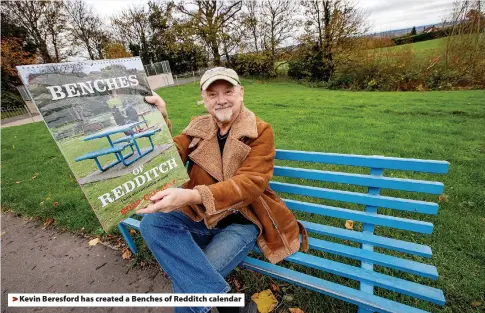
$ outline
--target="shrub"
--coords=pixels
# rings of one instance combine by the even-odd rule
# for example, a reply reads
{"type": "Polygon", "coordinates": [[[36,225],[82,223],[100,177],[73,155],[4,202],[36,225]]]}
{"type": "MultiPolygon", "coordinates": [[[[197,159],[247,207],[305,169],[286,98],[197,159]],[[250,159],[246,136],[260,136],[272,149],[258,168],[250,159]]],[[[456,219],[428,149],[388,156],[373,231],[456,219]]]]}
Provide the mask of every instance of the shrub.
{"type": "Polygon", "coordinates": [[[323,57],[322,52],[315,46],[301,46],[297,57],[293,60],[289,62],[289,66],[288,75],[293,78],[298,79],[304,79],[312,81],[328,81],[332,75],[334,68],[333,62],[326,61],[323,57]]]}
{"type": "Polygon", "coordinates": [[[239,74],[245,76],[264,77],[266,78],[271,77],[275,77],[276,75],[274,68],[274,62],[270,55],[265,53],[248,53],[244,54],[237,54],[233,57],[231,61],[233,69],[239,74]]]}

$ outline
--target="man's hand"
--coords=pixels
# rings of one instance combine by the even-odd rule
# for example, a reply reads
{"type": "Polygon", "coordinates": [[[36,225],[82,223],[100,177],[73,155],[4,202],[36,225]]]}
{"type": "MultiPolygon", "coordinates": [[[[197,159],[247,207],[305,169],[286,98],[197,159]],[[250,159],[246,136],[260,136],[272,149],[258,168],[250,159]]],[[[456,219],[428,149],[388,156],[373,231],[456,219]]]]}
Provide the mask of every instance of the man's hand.
{"type": "Polygon", "coordinates": [[[143,214],[148,213],[161,212],[168,213],[189,204],[198,204],[202,203],[202,201],[199,193],[197,190],[177,188],[169,188],[155,194],[149,199],[154,202],[150,204],[145,208],[137,211],[136,210],[136,214],[143,214]]]}
{"type": "Polygon", "coordinates": [[[157,94],[155,92],[151,92],[154,94],[151,96],[146,96],[145,99],[147,102],[152,104],[156,105],[162,114],[164,118],[167,118],[168,116],[166,108],[166,104],[164,100],[157,94]]]}

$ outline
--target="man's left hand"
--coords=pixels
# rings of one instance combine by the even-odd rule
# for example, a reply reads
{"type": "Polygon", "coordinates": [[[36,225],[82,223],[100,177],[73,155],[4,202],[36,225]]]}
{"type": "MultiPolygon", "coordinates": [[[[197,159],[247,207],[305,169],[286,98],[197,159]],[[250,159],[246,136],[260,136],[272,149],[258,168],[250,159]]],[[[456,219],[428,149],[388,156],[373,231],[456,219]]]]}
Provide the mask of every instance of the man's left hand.
{"type": "Polygon", "coordinates": [[[136,214],[144,214],[148,213],[161,212],[168,213],[189,204],[201,204],[201,198],[199,193],[197,190],[177,188],[168,188],[153,195],[150,199],[153,203],[149,204],[146,208],[136,211],[136,214]]]}

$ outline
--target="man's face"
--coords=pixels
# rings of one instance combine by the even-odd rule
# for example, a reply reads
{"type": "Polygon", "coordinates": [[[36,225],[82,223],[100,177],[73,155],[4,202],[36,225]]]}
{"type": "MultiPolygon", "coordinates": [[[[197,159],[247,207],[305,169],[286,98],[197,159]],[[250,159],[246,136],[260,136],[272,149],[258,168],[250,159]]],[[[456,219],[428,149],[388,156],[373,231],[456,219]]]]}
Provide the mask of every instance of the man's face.
{"type": "Polygon", "coordinates": [[[242,86],[235,86],[224,80],[218,80],[214,82],[202,93],[205,106],[209,113],[221,123],[227,123],[231,122],[236,118],[239,111],[240,111],[243,99],[244,89],[242,86]]]}

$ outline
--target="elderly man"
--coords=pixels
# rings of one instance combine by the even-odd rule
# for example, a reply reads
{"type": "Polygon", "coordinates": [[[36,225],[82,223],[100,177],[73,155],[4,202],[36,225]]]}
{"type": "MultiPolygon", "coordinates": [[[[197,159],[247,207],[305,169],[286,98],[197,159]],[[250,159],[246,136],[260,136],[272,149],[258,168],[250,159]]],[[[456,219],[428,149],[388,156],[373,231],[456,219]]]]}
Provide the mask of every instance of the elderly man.
{"type": "MultiPolygon", "coordinates": [[[[243,103],[244,88],[240,83],[237,73],[231,69],[219,67],[207,71],[202,77],[200,83],[202,99],[209,114],[193,118],[180,135],[173,138],[184,164],[189,161],[188,172],[191,179],[180,188],[170,188],[153,195],[151,204],[137,213],[147,213],[141,221],[141,233],[153,255],[171,279],[175,293],[227,293],[231,288],[223,278],[242,262],[256,243],[270,263],[276,263],[300,249],[299,233],[303,235],[304,250],[308,249],[307,234],[284,203],[268,186],[273,172],[275,151],[273,130],[270,125],[254,115],[243,103]]],[[[146,101],[158,106],[171,132],[171,124],[168,118],[165,102],[157,95],[146,97],[146,101]]],[[[175,312],[209,312],[209,307],[192,307],[188,308],[176,308],[175,312]]],[[[238,308],[218,308],[219,312],[239,312],[238,308]]]]}

